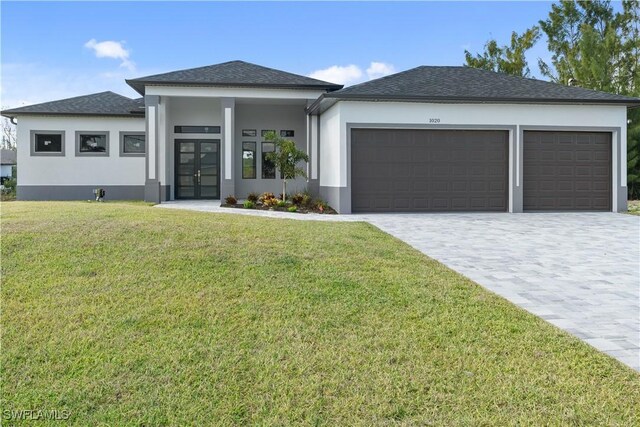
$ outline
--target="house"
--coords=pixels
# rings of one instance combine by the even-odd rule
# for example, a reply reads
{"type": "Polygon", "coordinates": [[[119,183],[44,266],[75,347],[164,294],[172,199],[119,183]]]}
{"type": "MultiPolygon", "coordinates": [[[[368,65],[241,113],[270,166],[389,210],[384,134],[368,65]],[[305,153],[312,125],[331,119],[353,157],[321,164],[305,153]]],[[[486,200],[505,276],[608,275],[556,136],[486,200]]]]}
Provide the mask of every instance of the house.
{"type": "Polygon", "coordinates": [[[4,185],[5,180],[12,178],[13,174],[13,169],[16,165],[16,150],[4,149],[0,149],[0,185],[4,185]]]}
{"type": "Polygon", "coordinates": [[[126,80],[142,97],[130,100],[111,91],[3,111],[2,115],[17,119],[19,171],[17,197],[22,200],[63,199],[90,199],[94,188],[104,188],[109,199],[144,199],[155,203],[179,199],[219,199],[231,194],[243,199],[249,192],[280,191],[279,173],[264,155],[275,148],[263,136],[271,129],[292,140],[309,155],[308,179],[298,179],[290,185],[291,191],[309,189],[328,201],[338,212],[485,211],[620,211],[626,209],[626,144],[627,108],[640,106],[640,99],[464,67],[419,67],[346,88],[327,82],[240,61],[231,62],[126,80]]]}

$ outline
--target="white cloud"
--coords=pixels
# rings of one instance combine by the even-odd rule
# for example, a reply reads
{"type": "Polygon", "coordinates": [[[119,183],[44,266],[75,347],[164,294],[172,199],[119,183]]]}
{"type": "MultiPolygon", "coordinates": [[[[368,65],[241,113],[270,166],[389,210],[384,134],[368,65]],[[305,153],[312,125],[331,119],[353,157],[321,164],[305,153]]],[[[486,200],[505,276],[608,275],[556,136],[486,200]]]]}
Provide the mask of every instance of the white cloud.
{"type": "MultiPolygon", "coordinates": [[[[2,63],[2,81],[3,91],[0,98],[0,107],[5,108],[13,108],[21,106],[56,100],[110,90],[132,98],[140,96],[127,85],[124,79],[131,76],[130,71],[122,70],[120,74],[108,75],[104,73],[91,73],[81,70],[51,67],[36,63],[2,63]]],[[[152,69],[142,71],[143,75],[156,73],[160,70],[152,69]]]]}
{"type": "Polygon", "coordinates": [[[97,42],[94,38],[85,43],[85,47],[93,50],[97,58],[109,58],[122,60],[120,66],[126,68],[131,71],[135,70],[135,63],[130,60],[130,51],[123,47],[124,42],[108,41],[97,42]]]}
{"type": "Polygon", "coordinates": [[[330,67],[312,72],[309,77],[333,83],[346,85],[348,84],[352,84],[361,80],[363,73],[359,67],[355,65],[342,66],[334,65],[330,67]]]}
{"type": "Polygon", "coordinates": [[[395,67],[391,64],[380,62],[371,62],[369,67],[366,71],[367,75],[370,80],[386,76],[395,73],[395,67]]]}
{"type": "Polygon", "coordinates": [[[308,76],[310,77],[334,83],[341,84],[346,86],[382,77],[396,72],[394,65],[382,62],[371,62],[368,68],[364,72],[359,66],[351,64],[346,66],[334,65],[327,68],[314,71],[308,76]]]}

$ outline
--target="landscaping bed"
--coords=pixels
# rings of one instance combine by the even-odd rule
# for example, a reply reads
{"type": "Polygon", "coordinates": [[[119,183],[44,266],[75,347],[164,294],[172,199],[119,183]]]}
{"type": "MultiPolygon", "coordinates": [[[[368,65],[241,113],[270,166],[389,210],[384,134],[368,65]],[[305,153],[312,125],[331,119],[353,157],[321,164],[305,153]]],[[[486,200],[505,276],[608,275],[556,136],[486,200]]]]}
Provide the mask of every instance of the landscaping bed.
{"type": "Polygon", "coordinates": [[[254,193],[250,193],[242,204],[233,196],[225,197],[225,203],[220,205],[223,207],[254,210],[277,211],[295,213],[300,213],[337,214],[337,212],[321,199],[314,198],[308,193],[298,193],[288,196],[283,200],[282,195],[277,196],[273,193],[267,192],[260,195],[254,193]]]}

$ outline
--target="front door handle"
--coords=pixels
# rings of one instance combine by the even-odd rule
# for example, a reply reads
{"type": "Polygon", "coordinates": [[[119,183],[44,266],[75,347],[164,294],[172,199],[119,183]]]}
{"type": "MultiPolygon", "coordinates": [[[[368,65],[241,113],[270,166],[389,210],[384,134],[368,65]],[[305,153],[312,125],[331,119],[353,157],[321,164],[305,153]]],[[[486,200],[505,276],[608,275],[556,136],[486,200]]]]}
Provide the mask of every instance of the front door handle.
{"type": "Polygon", "coordinates": [[[197,173],[193,174],[195,175],[193,176],[197,178],[197,183],[200,184],[201,172],[202,171],[198,170],[197,173]]]}

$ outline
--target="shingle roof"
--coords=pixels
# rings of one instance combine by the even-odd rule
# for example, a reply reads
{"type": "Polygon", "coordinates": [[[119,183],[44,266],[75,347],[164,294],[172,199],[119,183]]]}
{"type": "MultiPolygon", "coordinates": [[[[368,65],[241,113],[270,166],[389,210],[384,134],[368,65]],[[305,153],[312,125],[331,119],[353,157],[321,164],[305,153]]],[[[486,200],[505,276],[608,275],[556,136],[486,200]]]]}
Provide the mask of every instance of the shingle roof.
{"type": "Polygon", "coordinates": [[[8,117],[17,116],[23,114],[68,115],[109,116],[119,116],[144,117],[144,98],[133,99],[108,91],[104,92],[48,102],[1,111],[1,114],[8,117]]]}
{"type": "Polygon", "coordinates": [[[128,84],[141,94],[144,94],[144,88],[146,84],[174,85],[186,85],[248,87],[289,88],[306,88],[326,90],[330,91],[339,89],[343,86],[295,74],[240,61],[231,61],[219,64],[171,72],[127,80],[128,84]]]}
{"type": "Polygon", "coordinates": [[[16,163],[16,151],[14,150],[4,149],[0,149],[0,164],[5,165],[15,165],[16,163]]]}
{"type": "Polygon", "coordinates": [[[526,102],[617,103],[631,105],[640,105],[640,99],[591,90],[578,87],[572,87],[540,80],[518,77],[486,70],[457,66],[423,66],[349,87],[323,95],[324,98],[353,99],[378,99],[431,100],[435,101],[526,102]]]}

